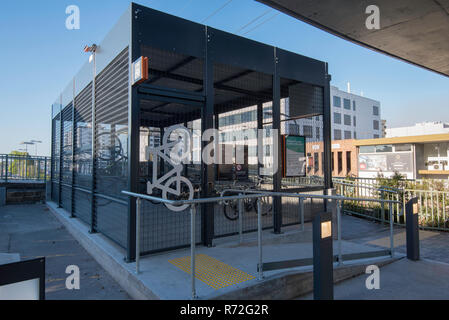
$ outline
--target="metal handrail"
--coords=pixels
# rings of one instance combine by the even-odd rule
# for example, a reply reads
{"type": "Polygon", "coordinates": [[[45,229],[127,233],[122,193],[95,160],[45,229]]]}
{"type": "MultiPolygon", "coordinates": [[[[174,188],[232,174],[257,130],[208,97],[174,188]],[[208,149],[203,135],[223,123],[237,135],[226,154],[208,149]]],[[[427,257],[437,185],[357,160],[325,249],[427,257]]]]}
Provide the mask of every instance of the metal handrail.
{"type": "MultiPolygon", "coordinates": [[[[367,201],[385,203],[389,203],[390,227],[390,254],[392,258],[394,254],[393,229],[393,204],[403,205],[401,201],[393,200],[347,197],[336,195],[324,195],[292,193],[252,190],[227,189],[222,192],[224,193],[228,192],[239,193],[238,195],[195,199],[187,200],[170,200],[142,194],[126,191],[122,191],[123,194],[136,198],[136,273],[140,274],[140,226],[141,204],[141,199],[178,206],[190,204],[191,224],[191,279],[192,299],[196,299],[195,272],[195,248],[196,244],[195,233],[197,206],[198,204],[215,202],[220,203],[232,200],[239,200],[264,197],[287,197],[298,198],[301,217],[302,230],[304,231],[304,199],[311,198],[317,198],[327,200],[333,200],[337,201],[336,207],[337,211],[337,223],[338,261],[342,264],[341,229],[341,209],[337,202],[350,201],[367,201]]],[[[262,213],[261,202],[258,201],[257,209],[258,219],[257,237],[258,245],[258,279],[263,280],[262,237],[262,213]]],[[[239,221],[242,214],[241,205],[239,205],[239,221]]]]}

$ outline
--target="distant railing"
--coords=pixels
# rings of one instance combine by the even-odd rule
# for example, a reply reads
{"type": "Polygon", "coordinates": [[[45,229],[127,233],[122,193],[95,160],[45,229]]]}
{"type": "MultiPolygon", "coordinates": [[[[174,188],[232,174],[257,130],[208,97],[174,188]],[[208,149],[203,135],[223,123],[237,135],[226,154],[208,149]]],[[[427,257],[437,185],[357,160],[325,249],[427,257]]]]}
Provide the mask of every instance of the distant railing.
{"type": "Polygon", "coordinates": [[[46,181],[50,179],[51,165],[51,157],[41,157],[24,155],[4,154],[0,154],[0,182],[9,182],[32,181],[46,181]]]}

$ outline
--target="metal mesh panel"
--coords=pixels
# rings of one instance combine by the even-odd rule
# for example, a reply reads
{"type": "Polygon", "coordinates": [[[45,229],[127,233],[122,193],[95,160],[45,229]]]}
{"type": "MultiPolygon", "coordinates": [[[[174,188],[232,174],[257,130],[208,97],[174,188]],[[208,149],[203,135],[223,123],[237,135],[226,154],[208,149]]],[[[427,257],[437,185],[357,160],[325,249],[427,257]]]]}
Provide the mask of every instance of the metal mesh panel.
{"type": "Polygon", "coordinates": [[[59,200],[59,194],[58,190],[59,184],[56,183],[59,181],[60,163],[60,113],[52,121],[52,130],[53,134],[52,141],[52,157],[51,161],[52,171],[52,193],[51,197],[53,201],[58,202],[59,200]]]}
{"type": "Polygon", "coordinates": [[[98,197],[95,197],[96,217],[96,226],[97,230],[105,235],[111,239],[124,248],[126,247],[127,241],[127,233],[128,211],[127,213],[128,208],[127,204],[123,203],[119,203],[111,200],[98,197]]]}
{"type": "Polygon", "coordinates": [[[128,49],[125,49],[97,76],[95,89],[96,101],[96,133],[95,186],[96,192],[122,198],[126,198],[121,193],[121,191],[127,189],[128,141],[128,77],[129,73],[128,66],[128,49]]]}
{"type": "Polygon", "coordinates": [[[203,85],[203,60],[171,51],[167,51],[147,46],[142,46],[142,55],[149,57],[149,80],[145,83],[157,86],[196,92],[202,91],[203,85]]]}
{"type": "MultiPolygon", "coordinates": [[[[72,118],[72,104],[70,104],[64,108],[62,112],[62,150],[61,154],[62,158],[62,169],[61,176],[63,184],[72,184],[72,118]]],[[[61,202],[64,209],[71,211],[71,188],[63,185],[61,191],[61,202]]]]}
{"type": "Polygon", "coordinates": [[[75,216],[81,219],[81,220],[89,225],[91,224],[91,193],[79,190],[80,189],[75,189],[74,192],[74,208],[73,206],[75,216]]]}
{"type": "MultiPolygon", "coordinates": [[[[258,105],[262,106],[262,113],[271,108],[273,93],[272,86],[273,80],[272,75],[228,65],[214,64],[214,94],[215,112],[219,113],[219,120],[220,144],[232,144],[232,164],[218,165],[217,188],[222,189],[234,188],[253,189],[261,188],[265,190],[273,189],[270,177],[266,177],[266,182],[258,186],[255,181],[262,175],[259,171],[258,147],[264,149],[264,157],[271,157],[271,154],[265,155],[265,145],[269,143],[270,137],[264,134],[263,144],[258,146],[257,131],[258,124],[257,119],[258,105]],[[247,166],[247,174],[237,178],[237,167],[239,150],[244,150],[245,155],[244,162],[247,166]],[[234,187],[233,180],[237,180],[234,187]]],[[[238,232],[239,220],[231,220],[225,217],[223,205],[214,205],[214,233],[215,237],[233,234],[238,232]]],[[[247,232],[257,230],[257,216],[254,203],[252,199],[243,214],[243,231],[247,232]]],[[[265,212],[262,218],[264,228],[270,228],[274,225],[272,212],[265,212]]],[[[266,120],[262,114],[262,120],[266,120]]]]}
{"type": "MultiPolygon", "coordinates": [[[[179,212],[171,211],[162,204],[154,204],[149,201],[142,201],[141,220],[141,253],[149,253],[155,251],[167,250],[190,245],[190,213],[189,209],[179,212]]],[[[196,220],[196,238],[197,242],[201,242],[201,215],[197,213],[196,220]]]]}
{"type": "Polygon", "coordinates": [[[73,169],[74,171],[74,185],[86,188],[91,188],[92,170],[92,115],[92,84],[90,83],[86,88],[81,91],[79,95],[75,99],[75,139],[74,137],[75,144],[74,149],[75,165],[73,169]]]}
{"type": "MultiPolygon", "coordinates": [[[[96,121],[95,126],[96,133],[95,144],[96,155],[95,160],[95,192],[115,198],[127,199],[120,191],[127,189],[128,177],[127,167],[128,163],[128,78],[129,74],[128,53],[127,47],[96,77],[95,92],[95,117],[96,121]]],[[[128,210],[127,205],[95,196],[95,226],[97,230],[110,238],[123,247],[126,247],[127,220],[128,210]]]]}
{"type": "Polygon", "coordinates": [[[61,194],[61,204],[63,208],[69,212],[71,211],[71,206],[72,202],[71,195],[71,187],[64,185],[62,185],[61,194]]]}

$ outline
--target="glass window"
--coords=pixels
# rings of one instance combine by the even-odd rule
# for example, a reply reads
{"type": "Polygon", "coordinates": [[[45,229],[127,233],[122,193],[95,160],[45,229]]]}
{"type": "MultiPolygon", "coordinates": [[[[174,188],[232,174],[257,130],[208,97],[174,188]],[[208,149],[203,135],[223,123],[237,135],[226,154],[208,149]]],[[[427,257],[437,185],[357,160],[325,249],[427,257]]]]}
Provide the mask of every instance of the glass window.
{"type": "Polygon", "coordinates": [[[379,107],[377,106],[373,106],[373,115],[378,116],[379,114],[379,107]]]}
{"type": "Polygon", "coordinates": [[[356,102],[357,101],[353,100],[353,111],[356,111],[356,102]]]}
{"type": "Polygon", "coordinates": [[[347,139],[351,139],[352,133],[351,135],[351,131],[344,131],[344,138],[347,139]]]}
{"type": "Polygon", "coordinates": [[[341,113],[334,112],[334,123],[337,124],[341,124],[341,113]]]}
{"type": "Polygon", "coordinates": [[[411,145],[409,144],[405,144],[401,145],[395,145],[395,150],[396,152],[407,151],[411,151],[411,145]]]}
{"type": "Polygon", "coordinates": [[[356,127],[356,116],[353,116],[353,126],[356,127]]]}
{"type": "Polygon", "coordinates": [[[376,153],[391,152],[393,151],[393,146],[391,145],[378,145],[376,146],[375,147],[376,153]]]}
{"type": "Polygon", "coordinates": [[[377,139],[381,137],[377,134],[374,134],[373,137],[375,139],[377,139]]]}
{"type": "Polygon", "coordinates": [[[344,104],[344,108],[350,110],[351,108],[351,104],[349,99],[343,99],[344,104]]]}
{"type": "Polygon", "coordinates": [[[344,115],[344,125],[346,125],[350,126],[351,124],[351,116],[349,115],[344,115]]]}
{"type": "Polygon", "coordinates": [[[373,129],[375,130],[379,130],[379,121],[377,120],[373,120],[373,129]]]}
{"type": "Polygon", "coordinates": [[[314,153],[314,172],[316,173],[319,169],[319,153],[314,153]]]}
{"type": "Polygon", "coordinates": [[[341,98],[337,96],[333,96],[333,103],[334,107],[341,107],[341,98]]]}
{"type": "Polygon", "coordinates": [[[270,156],[270,145],[266,145],[265,148],[265,156],[270,156]]]}
{"type": "Polygon", "coordinates": [[[289,134],[294,135],[299,135],[299,125],[295,124],[289,124],[289,134]]]}
{"type": "Polygon", "coordinates": [[[334,130],[334,140],[341,140],[342,136],[341,138],[341,130],[335,129],[334,130]]]}
{"type": "Polygon", "coordinates": [[[320,127],[316,127],[316,139],[319,140],[320,138],[320,127]]]}
{"type": "Polygon", "coordinates": [[[343,167],[342,160],[342,152],[338,152],[337,156],[338,160],[338,170],[339,174],[341,172],[343,167]]]}
{"type": "Polygon", "coordinates": [[[306,125],[304,125],[303,128],[303,133],[305,137],[307,137],[312,138],[313,136],[313,131],[312,126],[306,125]]]}
{"type": "Polygon", "coordinates": [[[354,139],[357,139],[356,131],[354,131],[353,136],[354,139]]]}
{"type": "Polygon", "coordinates": [[[359,151],[361,153],[375,153],[375,146],[360,146],[359,151]]]}
{"type": "Polygon", "coordinates": [[[350,173],[352,168],[351,167],[351,153],[352,152],[348,151],[346,153],[346,170],[347,174],[350,173]]]}

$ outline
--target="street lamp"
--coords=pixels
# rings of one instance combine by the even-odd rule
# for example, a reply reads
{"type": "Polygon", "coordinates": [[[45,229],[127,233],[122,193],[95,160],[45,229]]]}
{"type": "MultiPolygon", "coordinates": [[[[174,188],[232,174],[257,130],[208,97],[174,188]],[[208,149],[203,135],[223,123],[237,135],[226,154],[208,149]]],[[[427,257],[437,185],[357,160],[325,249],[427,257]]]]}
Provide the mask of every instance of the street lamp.
{"type": "Polygon", "coordinates": [[[28,145],[33,145],[34,143],[35,142],[28,141],[24,141],[19,144],[21,145],[25,145],[25,150],[28,156],[28,149],[27,151],[28,145]]]}
{"type": "Polygon", "coordinates": [[[35,156],[39,155],[37,153],[37,145],[38,143],[42,143],[42,141],[36,140],[31,140],[30,142],[34,144],[35,146],[35,156]]]}

